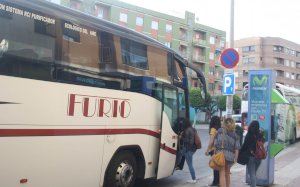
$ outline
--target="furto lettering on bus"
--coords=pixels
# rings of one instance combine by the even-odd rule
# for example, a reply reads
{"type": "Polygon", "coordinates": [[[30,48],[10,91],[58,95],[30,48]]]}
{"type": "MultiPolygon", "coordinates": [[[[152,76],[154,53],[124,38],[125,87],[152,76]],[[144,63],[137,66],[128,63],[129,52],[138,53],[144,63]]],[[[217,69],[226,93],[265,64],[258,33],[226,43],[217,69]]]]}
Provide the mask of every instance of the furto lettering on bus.
{"type": "Polygon", "coordinates": [[[68,110],[67,115],[69,116],[73,116],[96,117],[106,117],[111,118],[109,117],[115,118],[119,117],[123,118],[127,118],[130,116],[131,110],[130,99],[114,98],[108,97],[94,96],[75,94],[69,94],[68,99],[68,110]]]}

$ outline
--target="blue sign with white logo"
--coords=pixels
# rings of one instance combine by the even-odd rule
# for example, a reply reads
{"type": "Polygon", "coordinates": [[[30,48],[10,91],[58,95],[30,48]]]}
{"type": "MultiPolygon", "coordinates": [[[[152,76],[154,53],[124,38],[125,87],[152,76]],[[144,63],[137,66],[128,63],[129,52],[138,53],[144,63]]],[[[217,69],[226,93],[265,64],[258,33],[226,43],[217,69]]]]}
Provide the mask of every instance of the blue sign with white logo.
{"type": "MultiPolygon", "coordinates": [[[[265,137],[265,147],[268,153],[266,159],[262,160],[259,166],[258,166],[256,178],[257,178],[257,185],[262,186],[269,186],[273,184],[274,180],[274,158],[270,157],[271,135],[271,96],[273,83],[274,79],[272,77],[273,74],[271,70],[250,70],[249,73],[248,106],[248,115],[247,113],[248,121],[249,125],[253,120],[257,120],[261,129],[263,129],[265,137]]],[[[249,174],[247,174],[246,182],[250,182],[249,174]]]]}
{"type": "Polygon", "coordinates": [[[223,86],[223,95],[234,95],[235,93],[235,77],[233,73],[231,74],[226,74],[224,75],[223,86]]]}

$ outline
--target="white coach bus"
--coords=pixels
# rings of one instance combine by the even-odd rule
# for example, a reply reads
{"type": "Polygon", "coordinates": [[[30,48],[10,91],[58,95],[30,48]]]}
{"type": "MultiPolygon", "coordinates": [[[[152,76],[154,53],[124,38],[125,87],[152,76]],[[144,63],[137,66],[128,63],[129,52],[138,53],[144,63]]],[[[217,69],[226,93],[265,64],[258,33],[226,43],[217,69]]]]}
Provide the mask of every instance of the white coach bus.
{"type": "Polygon", "coordinates": [[[175,166],[178,143],[178,133],[182,130],[181,119],[189,118],[189,102],[188,89],[191,82],[195,85],[202,85],[204,93],[206,85],[203,74],[170,49],[150,38],[125,28],[67,8],[39,0],[0,0],[0,144],[0,187],[20,187],[24,186],[37,187],[123,187],[132,186],[137,179],[154,178],[158,179],[172,175],[175,166]]]}

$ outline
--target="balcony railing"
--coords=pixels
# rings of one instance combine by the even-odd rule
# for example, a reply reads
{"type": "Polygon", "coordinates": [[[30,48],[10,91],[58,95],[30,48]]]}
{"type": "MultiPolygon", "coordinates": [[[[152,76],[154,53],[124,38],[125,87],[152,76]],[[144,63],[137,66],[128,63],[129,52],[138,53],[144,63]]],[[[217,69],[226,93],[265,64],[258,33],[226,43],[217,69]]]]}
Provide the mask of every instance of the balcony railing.
{"type": "Polygon", "coordinates": [[[206,60],[205,56],[193,56],[193,61],[198,62],[206,63],[205,60],[206,60]]]}
{"type": "Polygon", "coordinates": [[[187,59],[187,52],[179,52],[182,57],[186,59],[187,59]]]}
{"type": "Polygon", "coordinates": [[[207,41],[206,40],[196,39],[194,37],[193,42],[194,45],[202,46],[206,46],[207,45],[207,41]]]}
{"type": "Polygon", "coordinates": [[[180,37],[180,40],[187,41],[187,35],[183,35],[185,34],[181,35],[180,35],[179,39],[180,37]]]}

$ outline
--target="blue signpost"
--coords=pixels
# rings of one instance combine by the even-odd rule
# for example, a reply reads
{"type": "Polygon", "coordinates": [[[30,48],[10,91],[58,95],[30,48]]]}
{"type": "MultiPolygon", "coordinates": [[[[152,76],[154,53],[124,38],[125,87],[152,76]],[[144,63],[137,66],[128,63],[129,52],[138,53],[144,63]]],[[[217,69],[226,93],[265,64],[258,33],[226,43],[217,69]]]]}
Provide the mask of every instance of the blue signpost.
{"type": "Polygon", "coordinates": [[[234,95],[235,93],[235,77],[233,73],[229,74],[224,74],[223,89],[223,95],[234,95]]]}
{"type": "Polygon", "coordinates": [[[239,60],[239,56],[238,52],[234,49],[232,48],[228,48],[223,51],[220,57],[220,60],[223,67],[227,68],[227,70],[225,70],[225,74],[228,74],[224,76],[223,95],[227,95],[226,102],[226,113],[228,117],[232,117],[231,116],[233,113],[233,96],[235,92],[235,81],[234,74],[232,68],[233,68],[238,64],[239,60]]]}
{"type": "MultiPolygon", "coordinates": [[[[261,129],[263,129],[266,141],[265,146],[267,149],[268,155],[266,159],[262,161],[257,171],[257,185],[266,186],[272,185],[274,181],[274,159],[270,155],[271,131],[271,94],[273,85],[274,85],[272,77],[272,70],[249,70],[249,78],[248,111],[248,125],[251,121],[255,120],[259,121],[261,129]]],[[[249,182],[248,170],[247,170],[246,181],[249,182]]]]}

